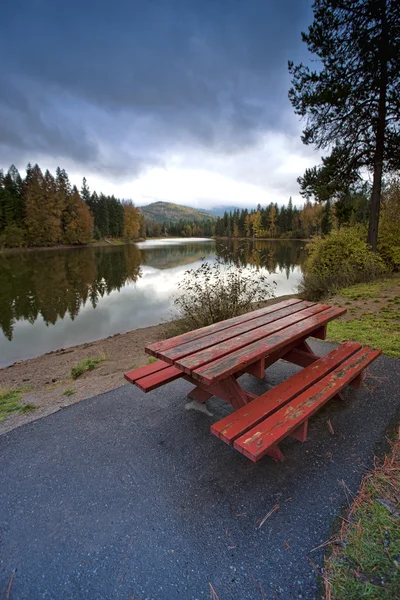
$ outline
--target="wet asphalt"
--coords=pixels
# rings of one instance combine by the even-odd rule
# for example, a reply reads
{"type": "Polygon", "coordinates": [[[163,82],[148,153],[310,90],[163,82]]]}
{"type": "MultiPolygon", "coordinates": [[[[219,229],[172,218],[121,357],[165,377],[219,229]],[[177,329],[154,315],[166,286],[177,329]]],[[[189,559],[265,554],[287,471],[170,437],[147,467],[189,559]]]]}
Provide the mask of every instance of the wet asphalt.
{"type": "MultiPolygon", "coordinates": [[[[308,599],[321,598],[318,571],[323,565],[323,549],[313,550],[329,538],[338,518],[357,489],[363,473],[372,464],[374,452],[384,452],[386,429],[400,417],[400,361],[382,356],[370,366],[363,390],[346,389],[343,402],[332,400],[309,422],[309,440],[304,444],[289,438],[280,445],[287,459],[280,465],[266,457],[256,465],[209,433],[210,425],[231,410],[225,403],[214,398],[200,411],[185,396],[192,386],[180,380],[145,395],[130,384],[66,408],[54,414],[0,436],[0,595],[11,584],[9,600],[37,599],[68,600],[189,600],[202,599],[237,600],[308,599]],[[260,528],[261,519],[275,506],[279,506],[260,528]],[[328,429],[328,418],[335,434],[328,429]]],[[[299,370],[294,366],[280,361],[267,370],[265,383],[245,375],[240,382],[249,390],[259,394],[299,370]]],[[[323,355],[333,347],[329,343],[311,342],[316,352],[323,355]]]]}

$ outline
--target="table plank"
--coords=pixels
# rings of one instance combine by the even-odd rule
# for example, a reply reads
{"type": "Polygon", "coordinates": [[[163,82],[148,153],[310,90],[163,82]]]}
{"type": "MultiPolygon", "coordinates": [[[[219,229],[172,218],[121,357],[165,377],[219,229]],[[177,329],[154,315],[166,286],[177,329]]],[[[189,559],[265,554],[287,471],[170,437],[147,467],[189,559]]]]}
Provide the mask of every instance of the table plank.
{"type": "Polygon", "coordinates": [[[231,354],[240,349],[251,344],[257,340],[260,340],[292,325],[327,309],[330,305],[316,304],[291,315],[270,323],[255,330],[240,334],[224,342],[217,343],[210,347],[178,360],[173,363],[190,375],[193,371],[206,364],[231,354]]]}
{"type": "Polygon", "coordinates": [[[293,298],[253,311],[251,311],[242,315],[201,328],[164,340],[150,344],[145,349],[148,354],[161,358],[164,351],[176,346],[189,342],[239,324],[243,322],[252,320],[262,315],[273,313],[284,308],[301,302],[300,298],[293,298]]]}
{"type": "Polygon", "coordinates": [[[336,368],[361,348],[361,344],[352,342],[346,342],[323,357],[318,359],[312,366],[299,372],[263,394],[244,407],[225,417],[210,427],[212,433],[228,444],[232,444],[234,440],[244,434],[290,401],[296,396],[305,391],[336,368]]]}
{"type": "Polygon", "coordinates": [[[381,354],[381,350],[375,350],[369,347],[363,347],[333,371],[306,391],[299,395],[288,405],[282,408],[237,439],[234,443],[234,447],[255,462],[267,453],[269,447],[278,443],[301,424],[307,420],[324,404],[339,392],[348,384],[364,369],[381,354]]]}
{"type": "Polygon", "coordinates": [[[292,342],[310,335],[314,331],[330,321],[346,313],[346,309],[335,307],[330,307],[317,314],[266,337],[215,360],[193,370],[191,376],[196,379],[207,385],[217,382],[232,374],[243,369],[250,364],[266,356],[292,342]]]}
{"type": "Polygon", "coordinates": [[[278,322],[279,320],[316,305],[316,303],[312,302],[302,301],[279,310],[239,324],[220,331],[174,347],[162,352],[163,360],[173,365],[177,360],[223,342],[234,337],[261,327],[272,322],[278,322]]]}

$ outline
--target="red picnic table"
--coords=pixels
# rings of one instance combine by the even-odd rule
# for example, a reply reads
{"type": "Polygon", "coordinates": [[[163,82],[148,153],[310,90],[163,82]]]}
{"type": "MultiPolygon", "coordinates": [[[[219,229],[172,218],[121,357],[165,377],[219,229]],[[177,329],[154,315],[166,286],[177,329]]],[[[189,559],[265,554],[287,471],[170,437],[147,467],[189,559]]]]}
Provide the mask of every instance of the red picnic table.
{"type": "Polygon", "coordinates": [[[125,373],[125,378],[143,391],[148,392],[178,378],[184,378],[195,386],[187,395],[202,403],[215,396],[230,403],[236,411],[211,426],[211,432],[255,462],[267,453],[277,460],[284,460],[277,443],[289,435],[301,441],[306,441],[308,420],[322,405],[335,396],[348,384],[359,388],[364,370],[380,354],[378,350],[347,342],[323,357],[316,356],[306,341],[309,336],[325,339],[328,322],[344,314],[346,309],[292,298],[288,300],[165,340],[148,345],[145,350],[149,354],[157,358],[156,362],[125,373]],[[280,358],[305,368],[281,384],[259,396],[243,389],[238,380],[244,372],[263,379],[265,370],[280,358]]]}

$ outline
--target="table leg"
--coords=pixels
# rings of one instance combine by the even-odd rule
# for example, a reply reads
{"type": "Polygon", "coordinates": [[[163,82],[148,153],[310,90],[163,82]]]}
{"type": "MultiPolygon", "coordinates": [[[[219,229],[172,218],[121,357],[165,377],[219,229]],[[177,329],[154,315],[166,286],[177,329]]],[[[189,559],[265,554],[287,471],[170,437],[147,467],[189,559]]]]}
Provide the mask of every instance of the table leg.
{"type": "Polygon", "coordinates": [[[254,376],[260,379],[264,379],[265,373],[265,358],[263,358],[248,366],[244,369],[245,372],[254,376]]]}
{"type": "Polygon", "coordinates": [[[197,386],[187,395],[201,402],[204,402],[213,396],[215,396],[231,404],[236,409],[245,405],[256,397],[256,395],[242,389],[234,376],[231,376],[224,380],[213,385],[205,386],[198,382],[193,380],[190,376],[186,375],[183,377],[188,381],[195,384],[197,386]]]}

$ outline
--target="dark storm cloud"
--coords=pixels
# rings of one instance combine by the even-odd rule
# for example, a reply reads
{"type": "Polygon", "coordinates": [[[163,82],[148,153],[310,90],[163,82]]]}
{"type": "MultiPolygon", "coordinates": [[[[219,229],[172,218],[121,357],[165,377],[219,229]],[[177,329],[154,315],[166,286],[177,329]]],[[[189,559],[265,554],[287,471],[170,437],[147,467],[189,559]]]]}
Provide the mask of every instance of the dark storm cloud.
{"type": "Polygon", "coordinates": [[[52,0],[10,2],[2,14],[0,52],[7,60],[3,62],[0,98],[0,161],[4,163],[26,159],[35,160],[38,153],[67,158],[118,175],[134,172],[149,164],[161,164],[160,153],[176,145],[195,144],[228,154],[255,143],[261,131],[277,128],[286,129],[287,90],[289,82],[286,65],[289,58],[297,58],[301,52],[300,32],[310,20],[310,2],[306,0],[213,0],[159,0],[92,2],[73,0],[63,3],[52,0]]]}

